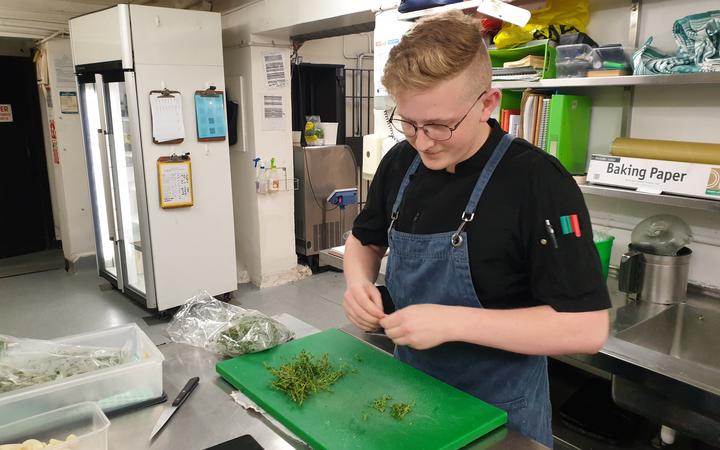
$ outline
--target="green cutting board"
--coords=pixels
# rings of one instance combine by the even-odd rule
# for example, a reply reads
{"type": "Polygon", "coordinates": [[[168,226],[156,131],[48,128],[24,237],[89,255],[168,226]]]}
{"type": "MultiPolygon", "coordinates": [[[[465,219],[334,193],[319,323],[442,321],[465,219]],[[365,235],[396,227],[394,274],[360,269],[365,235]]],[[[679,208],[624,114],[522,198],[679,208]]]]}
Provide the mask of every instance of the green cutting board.
{"type": "Polygon", "coordinates": [[[292,341],[263,352],[248,354],[218,363],[215,368],[219,374],[315,449],[356,449],[371,450],[407,448],[416,450],[427,449],[458,449],[506,423],[507,413],[419,371],[339,330],[332,329],[292,341]],[[329,391],[320,392],[306,399],[302,406],[298,406],[281,392],[271,387],[272,376],[264,365],[277,366],[295,357],[302,349],[318,356],[328,352],[333,365],[348,364],[355,370],[336,382],[329,391]],[[414,403],[413,410],[401,420],[393,419],[389,413],[389,405],[394,402],[414,403]],[[384,414],[371,407],[372,401],[387,394],[392,397],[384,414]]]}

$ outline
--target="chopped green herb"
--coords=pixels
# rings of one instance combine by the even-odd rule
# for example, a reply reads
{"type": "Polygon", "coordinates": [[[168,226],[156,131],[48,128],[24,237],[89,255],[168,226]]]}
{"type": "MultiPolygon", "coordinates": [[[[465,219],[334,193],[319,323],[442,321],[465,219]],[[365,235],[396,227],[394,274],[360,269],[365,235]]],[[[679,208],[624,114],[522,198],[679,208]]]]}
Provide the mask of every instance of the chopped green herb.
{"type": "Polygon", "coordinates": [[[403,403],[394,403],[391,407],[391,416],[397,420],[401,420],[408,414],[412,411],[413,407],[411,404],[403,403]]]}
{"type": "Polygon", "coordinates": [[[378,411],[382,413],[384,413],[386,409],[387,403],[388,401],[392,400],[392,397],[386,394],[384,394],[384,395],[372,401],[372,405],[371,406],[378,411]]]}
{"type": "Polygon", "coordinates": [[[277,367],[266,367],[269,372],[277,378],[270,383],[274,388],[283,392],[300,406],[311,395],[322,390],[326,390],[339,379],[350,372],[348,367],[335,368],[331,363],[328,354],[324,354],[319,358],[303,350],[290,361],[277,367]]]}

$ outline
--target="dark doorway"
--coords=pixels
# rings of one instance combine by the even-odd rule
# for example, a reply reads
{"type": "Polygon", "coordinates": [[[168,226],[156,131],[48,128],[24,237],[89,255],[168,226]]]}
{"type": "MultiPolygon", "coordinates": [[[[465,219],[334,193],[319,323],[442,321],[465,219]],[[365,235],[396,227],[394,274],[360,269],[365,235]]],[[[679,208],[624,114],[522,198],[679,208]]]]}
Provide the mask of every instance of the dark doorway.
{"type": "Polygon", "coordinates": [[[337,145],[345,144],[345,81],[344,66],[340,65],[300,63],[292,65],[292,83],[291,87],[292,107],[292,120],[293,130],[298,131],[304,130],[307,115],[320,115],[322,122],[338,122],[338,128],[337,145]]]}
{"type": "Polygon", "coordinates": [[[44,250],[51,248],[55,242],[54,231],[41,118],[36,80],[35,68],[31,58],[0,56],[0,140],[0,148],[2,156],[0,166],[0,258],[21,255],[44,250]],[[8,109],[2,105],[10,105],[12,117],[10,122],[8,115],[8,109]]]}

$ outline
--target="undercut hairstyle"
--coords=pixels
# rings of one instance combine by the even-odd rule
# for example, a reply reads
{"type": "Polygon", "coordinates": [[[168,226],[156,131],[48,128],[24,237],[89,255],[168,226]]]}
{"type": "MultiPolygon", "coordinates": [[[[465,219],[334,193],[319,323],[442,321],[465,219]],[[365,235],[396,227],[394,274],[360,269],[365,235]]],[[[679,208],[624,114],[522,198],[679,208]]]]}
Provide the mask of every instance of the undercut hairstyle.
{"type": "Polygon", "coordinates": [[[452,79],[460,75],[465,70],[469,71],[471,84],[468,88],[478,92],[489,88],[491,79],[491,65],[489,55],[476,20],[460,11],[451,11],[446,13],[430,16],[419,20],[413,28],[404,35],[399,43],[391,49],[381,82],[394,98],[401,90],[424,90],[432,87],[439,82],[452,79]]]}

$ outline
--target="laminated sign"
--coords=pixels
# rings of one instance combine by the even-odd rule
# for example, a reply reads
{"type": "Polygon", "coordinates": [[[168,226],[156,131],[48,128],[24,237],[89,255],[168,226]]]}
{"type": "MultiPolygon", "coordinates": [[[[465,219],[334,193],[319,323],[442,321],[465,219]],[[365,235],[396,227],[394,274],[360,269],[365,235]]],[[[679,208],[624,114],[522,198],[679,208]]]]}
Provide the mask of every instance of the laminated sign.
{"type": "Polygon", "coordinates": [[[587,179],[589,183],[631,188],[641,192],[660,194],[665,193],[682,195],[720,200],[720,167],[715,165],[637,158],[632,158],[595,154],[591,158],[588,170],[587,179]]]}
{"type": "Polygon", "coordinates": [[[12,108],[10,104],[0,104],[0,122],[13,122],[12,108]]]}

